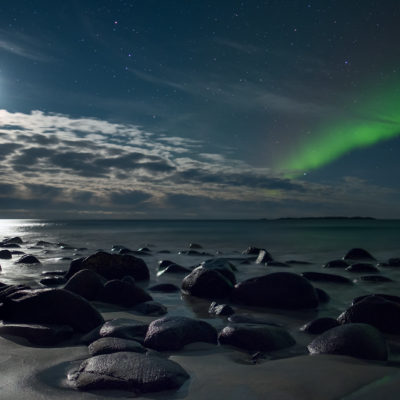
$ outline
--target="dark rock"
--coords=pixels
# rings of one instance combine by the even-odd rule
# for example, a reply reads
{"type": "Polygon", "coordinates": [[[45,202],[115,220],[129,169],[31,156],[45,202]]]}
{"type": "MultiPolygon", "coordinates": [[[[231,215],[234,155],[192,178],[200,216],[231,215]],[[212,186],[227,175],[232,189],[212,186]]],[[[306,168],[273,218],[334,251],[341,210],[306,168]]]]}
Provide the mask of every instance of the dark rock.
{"type": "Polygon", "coordinates": [[[276,323],[275,322],[268,319],[262,318],[257,318],[250,315],[244,314],[234,314],[228,317],[228,321],[232,323],[245,324],[250,324],[255,325],[253,324],[268,325],[278,327],[282,326],[281,325],[276,323]]]}
{"type": "Polygon", "coordinates": [[[202,246],[200,244],[194,243],[190,243],[189,246],[190,249],[202,249],[202,246]]]}
{"type": "Polygon", "coordinates": [[[253,278],[243,281],[236,285],[232,295],[233,300],[251,306],[261,306],[279,308],[295,309],[308,308],[314,308],[318,306],[318,297],[314,288],[308,280],[296,274],[285,272],[279,272],[253,278]]]}
{"type": "Polygon", "coordinates": [[[349,250],[343,258],[345,260],[367,260],[374,261],[376,260],[369,252],[364,249],[360,248],[354,248],[350,250],[349,250]]]}
{"type": "Polygon", "coordinates": [[[326,303],[330,301],[330,297],[328,293],[322,289],[318,288],[315,288],[316,294],[317,292],[318,299],[320,303],[326,303]]]}
{"type": "Polygon", "coordinates": [[[23,240],[19,237],[14,237],[12,238],[4,239],[2,242],[2,244],[19,244],[17,245],[23,244],[23,240]]]}
{"type": "Polygon", "coordinates": [[[63,341],[71,337],[73,333],[71,326],[65,325],[53,325],[21,324],[0,322],[0,336],[6,335],[22,337],[31,343],[37,345],[51,346],[63,341]]]}
{"type": "Polygon", "coordinates": [[[256,248],[258,247],[249,246],[247,249],[242,252],[242,254],[247,255],[256,255],[258,256],[261,250],[265,250],[266,249],[256,248]]]}
{"type": "Polygon", "coordinates": [[[21,264],[36,264],[41,262],[34,256],[32,255],[23,255],[20,259],[16,261],[16,263],[21,264]]]}
{"type": "Polygon", "coordinates": [[[92,270],[86,269],[82,269],[73,275],[67,282],[64,288],[66,290],[68,290],[81,296],[88,300],[96,300],[101,296],[103,288],[103,278],[92,270]]]}
{"type": "Polygon", "coordinates": [[[346,261],[341,259],[336,259],[338,260],[333,260],[326,263],[323,267],[326,268],[347,268],[349,265],[346,261]]]}
{"type": "Polygon", "coordinates": [[[138,342],[133,340],[124,339],[112,337],[104,337],[106,338],[101,338],[91,343],[88,347],[89,352],[90,356],[94,356],[104,354],[109,354],[119,352],[128,352],[145,353],[146,349],[138,342]]]}
{"type": "Polygon", "coordinates": [[[392,267],[400,267],[400,258],[390,258],[388,261],[388,265],[392,267]]]}
{"type": "Polygon", "coordinates": [[[181,250],[183,251],[179,251],[178,254],[182,255],[197,256],[206,255],[206,253],[197,251],[198,250],[181,250]]]}
{"type": "Polygon", "coordinates": [[[357,297],[353,299],[352,304],[353,305],[371,296],[377,296],[382,298],[386,300],[392,301],[400,304],[400,296],[377,293],[375,294],[370,294],[357,297]]]}
{"type": "Polygon", "coordinates": [[[66,279],[64,277],[60,276],[55,276],[53,277],[46,277],[40,280],[39,282],[43,285],[49,287],[62,285],[66,283],[66,279]]]}
{"type": "MultiPolygon", "coordinates": [[[[26,254],[22,251],[17,250],[13,250],[11,251],[10,251],[12,255],[21,255],[26,254]]],[[[16,246],[18,246],[17,244],[16,246]]]]}
{"type": "Polygon", "coordinates": [[[71,292],[61,289],[49,289],[26,290],[22,290],[12,293],[3,299],[3,303],[0,307],[0,319],[11,322],[41,324],[46,324],[69,325],[75,330],[81,332],[88,332],[104,322],[100,313],[87,301],[83,298],[71,292]]]}
{"type": "Polygon", "coordinates": [[[21,248],[22,247],[18,244],[14,243],[0,243],[0,247],[7,248],[13,248],[13,249],[17,248],[21,248]]]}
{"type": "Polygon", "coordinates": [[[82,362],[78,370],[68,374],[68,379],[74,384],[77,389],[82,390],[115,389],[133,391],[137,393],[156,392],[166,390],[178,389],[189,377],[185,370],[177,363],[168,359],[148,354],[142,354],[130,352],[119,352],[117,353],[101,355],[90,358],[82,362]]]}
{"type": "Polygon", "coordinates": [[[137,305],[133,308],[134,311],[144,315],[155,316],[161,316],[166,314],[167,312],[167,307],[166,307],[160,303],[155,301],[147,301],[141,303],[137,305]]]}
{"type": "Polygon", "coordinates": [[[256,264],[260,264],[273,261],[273,259],[271,255],[268,251],[264,250],[260,250],[260,251],[256,260],[256,264]]]}
{"type": "Polygon", "coordinates": [[[282,262],[272,260],[265,263],[265,266],[270,267],[292,267],[289,264],[282,262]]]}
{"type": "Polygon", "coordinates": [[[151,250],[147,247],[142,247],[136,250],[139,252],[142,252],[151,253],[151,250]]]}
{"type": "Polygon", "coordinates": [[[363,359],[386,361],[388,356],[387,345],[384,337],[377,329],[370,325],[361,323],[353,323],[331,328],[316,338],[308,345],[308,349],[311,354],[337,354],[350,356],[363,359]]]}
{"type": "Polygon", "coordinates": [[[117,279],[106,282],[99,296],[99,300],[110,303],[126,307],[131,307],[136,305],[140,303],[152,300],[152,297],[143,289],[138,286],[117,279]]]}
{"type": "Polygon", "coordinates": [[[0,291],[0,303],[3,302],[5,302],[7,297],[13,293],[23,290],[30,289],[30,287],[25,285],[4,285],[6,286],[1,286],[0,291]]]}
{"type": "Polygon", "coordinates": [[[136,283],[135,279],[131,276],[125,276],[120,280],[124,282],[125,282],[134,286],[136,285],[136,283]]]}
{"type": "Polygon", "coordinates": [[[400,334],[400,304],[376,295],[367,296],[350,307],[338,317],[338,322],[342,324],[353,323],[362,323],[369,324],[386,333],[400,334]]]}
{"type": "Polygon", "coordinates": [[[223,271],[208,269],[202,266],[196,268],[182,280],[182,292],[186,294],[203,298],[208,298],[212,299],[217,298],[224,298],[229,296],[235,286],[225,275],[223,271]]]}
{"type": "Polygon", "coordinates": [[[168,293],[180,291],[179,287],[176,286],[176,285],[169,283],[164,283],[160,284],[157,284],[152,286],[148,288],[149,291],[160,292],[168,293]]]}
{"type": "Polygon", "coordinates": [[[373,265],[368,263],[355,263],[345,269],[350,272],[356,272],[377,273],[381,272],[373,265]]]}
{"type": "Polygon", "coordinates": [[[316,272],[305,272],[300,275],[311,281],[320,281],[333,283],[348,284],[352,284],[353,282],[349,279],[345,277],[339,275],[316,272]]]}
{"type": "Polygon", "coordinates": [[[309,322],[300,328],[300,330],[310,334],[320,334],[326,331],[339,325],[338,321],[336,319],[327,317],[321,317],[323,318],[318,318],[309,322]]]}
{"type": "Polygon", "coordinates": [[[245,326],[237,325],[235,326],[227,326],[219,333],[218,338],[220,344],[234,346],[249,351],[271,351],[289,347],[295,344],[295,341],[289,333],[282,328],[269,326],[245,326]]]}
{"type": "Polygon", "coordinates": [[[233,308],[226,304],[217,304],[216,302],[212,302],[210,305],[208,312],[210,314],[218,316],[229,316],[235,313],[235,310],[234,312],[233,308]]]}
{"type": "Polygon", "coordinates": [[[206,322],[185,317],[177,317],[171,316],[158,319],[150,323],[145,339],[144,344],[145,346],[159,351],[174,350],[178,350],[190,343],[197,342],[205,342],[215,344],[217,343],[217,330],[206,322]]]}
{"type": "Polygon", "coordinates": [[[1,250],[0,253],[0,259],[11,259],[12,257],[12,255],[10,251],[8,250],[1,250]]]}
{"type": "Polygon", "coordinates": [[[286,261],[287,264],[302,265],[312,265],[312,263],[307,261],[297,260],[290,260],[286,261]]]}
{"type": "Polygon", "coordinates": [[[84,269],[90,269],[109,280],[114,279],[120,279],[127,275],[132,276],[137,280],[148,280],[150,276],[147,266],[144,261],[131,255],[124,255],[110,254],[103,252],[99,252],[84,258],[78,259],[72,261],[66,277],[69,278],[78,271],[84,269]]]}
{"type": "Polygon", "coordinates": [[[393,282],[393,280],[387,277],[379,275],[365,275],[367,276],[362,276],[358,278],[358,279],[362,281],[375,283],[386,282],[393,282]]]}
{"type": "Polygon", "coordinates": [[[99,331],[99,337],[115,337],[119,338],[132,340],[139,339],[143,339],[147,332],[149,325],[137,320],[125,318],[118,318],[105,322],[99,331]]]}
{"type": "Polygon", "coordinates": [[[159,262],[158,273],[157,271],[157,276],[160,276],[165,273],[186,273],[186,274],[191,272],[191,270],[168,260],[163,260],[159,262]]]}

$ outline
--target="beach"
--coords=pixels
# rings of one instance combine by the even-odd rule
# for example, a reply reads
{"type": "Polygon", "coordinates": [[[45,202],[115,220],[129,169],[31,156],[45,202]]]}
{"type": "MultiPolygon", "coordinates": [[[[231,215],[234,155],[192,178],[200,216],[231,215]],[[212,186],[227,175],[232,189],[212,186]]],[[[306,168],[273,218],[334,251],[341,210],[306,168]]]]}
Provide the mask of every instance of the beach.
{"type": "Polygon", "coordinates": [[[149,280],[136,280],[135,284],[151,296],[153,300],[167,308],[167,313],[162,315],[144,315],[136,309],[93,299],[90,303],[106,321],[122,317],[146,324],[164,317],[183,317],[208,323],[219,334],[225,327],[235,325],[226,315],[209,314],[211,300],[178,291],[168,293],[149,290],[153,285],[168,283],[181,288],[182,280],[197,266],[206,260],[225,259],[235,267],[234,275],[238,283],[260,276],[287,273],[299,276],[312,272],[327,273],[347,278],[350,283],[319,280],[309,280],[314,288],[322,289],[329,297],[329,301],[320,301],[316,307],[287,308],[247,304],[218,299],[218,303],[227,303],[233,308],[235,316],[244,317],[284,330],[294,339],[294,344],[274,350],[253,351],[228,345],[195,341],[177,350],[169,349],[161,351],[163,357],[178,363],[190,377],[176,390],[140,393],[123,390],[79,390],[67,375],[89,357],[87,344],[80,343],[80,335],[75,332],[70,339],[48,346],[36,345],[14,335],[5,334],[1,336],[0,383],[2,399],[28,398],[43,399],[55,397],[65,399],[126,398],[201,399],[205,398],[294,399],[397,399],[395,388],[399,386],[400,334],[382,332],[389,351],[387,360],[372,360],[335,354],[309,354],[307,347],[318,335],[300,330],[307,322],[324,317],[335,319],[348,308],[356,297],[374,294],[399,295],[400,267],[381,265],[400,256],[398,248],[400,223],[396,221],[353,220],[281,221],[70,221],[9,220],[3,223],[3,239],[20,237],[22,244],[10,250],[35,256],[41,263],[16,263],[24,254],[12,254],[12,258],[0,260],[2,269],[0,281],[6,285],[27,285],[34,289],[50,287],[63,288],[64,284],[45,285],[43,272],[68,271],[73,259],[88,257],[101,251],[115,255],[128,248],[134,256],[143,260],[151,274],[149,280]],[[369,262],[380,271],[372,274],[336,268],[322,268],[327,262],[343,258],[351,248],[364,248],[377,260],[369,262]],[[258,254],[243,254],[249,246],[267,250],[282,266],[257,263],[258,254]],[[159,265],[162,260],[168,260],[189,270],[185,272],[161,271],[159,265]],[[391,281],[363,280],[361,276],[383,276],[391,281]]]}

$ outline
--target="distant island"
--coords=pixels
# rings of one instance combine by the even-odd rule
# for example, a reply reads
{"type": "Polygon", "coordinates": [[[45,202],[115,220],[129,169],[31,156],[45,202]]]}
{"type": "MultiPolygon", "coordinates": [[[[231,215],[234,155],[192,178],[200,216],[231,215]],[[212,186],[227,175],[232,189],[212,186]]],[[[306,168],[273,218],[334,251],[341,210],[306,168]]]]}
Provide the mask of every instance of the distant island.
{"type": "Polygon", "coordinates": [[[375,220],[377,219],[373,217],[355,216],[350,217],[342,216],[320,216],[318,217],[283,217],[272,219],[262,218],[259,220],[375,220]]]}

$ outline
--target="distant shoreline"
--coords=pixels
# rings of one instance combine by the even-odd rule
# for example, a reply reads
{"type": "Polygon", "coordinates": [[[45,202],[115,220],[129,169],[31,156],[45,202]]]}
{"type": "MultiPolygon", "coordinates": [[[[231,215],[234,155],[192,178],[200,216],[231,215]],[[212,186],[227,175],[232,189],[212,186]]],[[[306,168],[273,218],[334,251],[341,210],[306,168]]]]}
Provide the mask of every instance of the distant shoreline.
{"type": "MultiPolygon", "coordinates": [[[[317,217],[282,217],[274,219],[275,220],[376,220],[378,219],[373,217],[355,216],[350,217],[342,216],[321,216],[317,217]]],[[[269,220],[266,218],[260,218],[263,220],[269,220]]]]}

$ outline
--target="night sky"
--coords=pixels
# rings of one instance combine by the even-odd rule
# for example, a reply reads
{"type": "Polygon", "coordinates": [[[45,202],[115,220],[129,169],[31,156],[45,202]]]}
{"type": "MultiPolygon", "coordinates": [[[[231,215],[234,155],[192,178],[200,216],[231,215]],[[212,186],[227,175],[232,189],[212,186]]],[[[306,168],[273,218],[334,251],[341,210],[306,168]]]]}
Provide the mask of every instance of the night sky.
{"type": "Polygon", "coordinates": [[[396,0],[243,1],[229,0],[158,0],[124,1],[110,0],[30,1],[15,0],[0,2],[0,217],[7,218],[264,218],[334,215],[400,218],[400,2],[396,0]]]}

